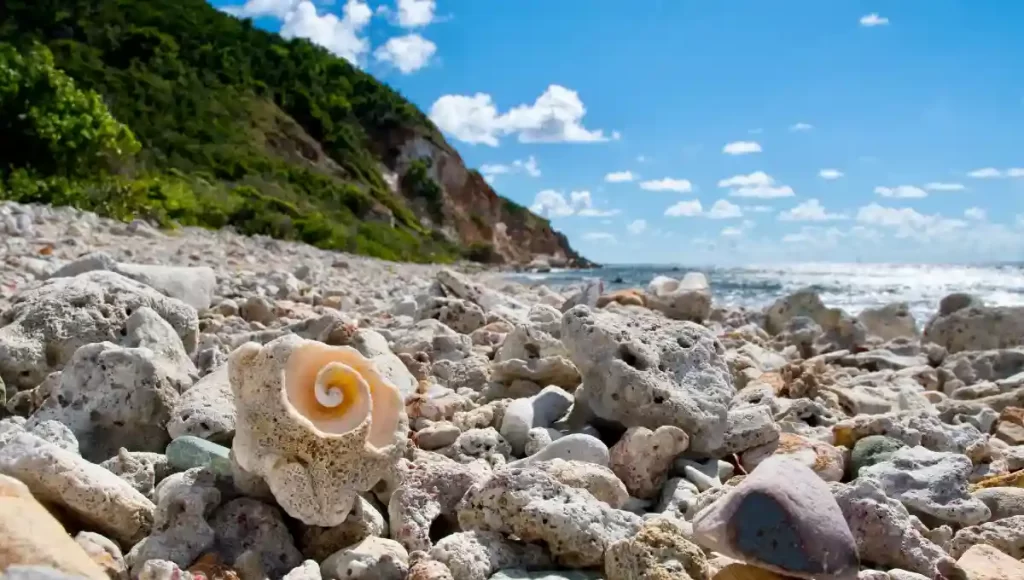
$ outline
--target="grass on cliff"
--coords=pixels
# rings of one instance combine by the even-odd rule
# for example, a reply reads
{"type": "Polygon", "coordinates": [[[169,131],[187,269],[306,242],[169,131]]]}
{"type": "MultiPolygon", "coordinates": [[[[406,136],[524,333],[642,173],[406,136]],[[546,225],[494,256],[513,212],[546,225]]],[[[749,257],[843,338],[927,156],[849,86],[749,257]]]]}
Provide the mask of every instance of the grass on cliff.
{"type": "MultiPolygon", "coordinates": [[[[121,219],[148,218],[161,223],[221,227],[228,224],[246,233],[301,240],[325,248],[345,250],[393,260],[448,261],[462,256],[458,247],[421,225],[403,198],[391,193],[379,169],[379,144],[390,131],[404,128],[435,136],[436,130],[423,113],[393,90],[348,63],[303,40],[285,40],[215,10],[202,0],[6,0],[0,15],[0,37],[7,43],[0,52],[0,196],[17,200],[71,205],[121,219]]],[[[436,211],[441,191],[423,171],[402,179],[436,211]]]]}

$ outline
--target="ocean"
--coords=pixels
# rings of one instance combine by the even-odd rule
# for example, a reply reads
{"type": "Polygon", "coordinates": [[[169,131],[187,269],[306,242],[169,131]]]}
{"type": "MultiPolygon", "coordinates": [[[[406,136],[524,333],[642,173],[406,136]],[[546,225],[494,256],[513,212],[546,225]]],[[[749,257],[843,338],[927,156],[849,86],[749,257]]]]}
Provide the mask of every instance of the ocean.
{"type": "Polygon", "coordinates": [[[611,266],[590,270],[555,270],[545,273],[520,273],[509,275],[514,280],[530,284],[542,283],[554,288],[577,283],[584,279],[597,277],[604,281],[606,291],[634,287],[645,288],[654,276],[663,275],[680,278],[689,270],[703,271],[711,284],[715,305],[742,306],[761,309],[778,298],[804,288],[814,288],[827,306],[841,308],[854,315],[864,309],[896,302],[907,302],[918,323],[922,324],[934,314],[942,297],[954,292],[966,292],[979,296],[987,305],[1024,305],[1024,264],[980,266],[970,265],[856,264],[812,264],[757,266],[730,268],[691,268],[667,266],[611,266]]]}

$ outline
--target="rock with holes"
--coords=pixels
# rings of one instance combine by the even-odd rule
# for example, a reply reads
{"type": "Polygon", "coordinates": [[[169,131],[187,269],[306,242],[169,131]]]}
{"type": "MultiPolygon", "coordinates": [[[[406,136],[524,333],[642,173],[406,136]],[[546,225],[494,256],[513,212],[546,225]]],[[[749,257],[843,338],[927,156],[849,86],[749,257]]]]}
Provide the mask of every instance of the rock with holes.
{"type": "Polygon", "coordinates": [[[727,410],[735,393],[723,346],[708,329],[695,324],[639,314],[628,317],[605,311],[593,311],[582,305],[565,312],[562,322],[562,337],[583,377],[583,386],[576,390],[576,402],[590,409],[597,417],[629,427],[640,426],[655,429],[663,424],[682,428],[690,437],[690,448],[704,454],[723,445],[728,421],[727,410]]]}
{"type": "Polygon", "coordinates": [[[545,446],[535,454],[509,463],[509,467],[525,467],[537,463],[557,459],[589,462],[604,466],[609,466],[609,448],[600,440],[593,436],[581,433],[561,437],[545,446]]]}
{"type": "Polygon", "coordinates": [[[996,548],[984,544],[980,544],[972,547],[961,556],[957,562],[966,573],[969,580],[1001,580],[1017,578],[1024,578],[1024,562],[1019,560],[996,548]]]}
{"type": "Polygon", "coordinates": [[[707,319],[711,311],[712,296],[709,284],[705,275],[699,272],[689,272],[682,279],[677,280],[663,276],[658,276],[652,280],[648,287],[648,291],[644,306],[661,312],[670,318],[678,320],[685,320],[699,323],[707,319]]]}
{"type": "Polygon", "coordinates": [[[607,580],[657,580],[665,578],[711,579],[711,570],[706,557],[699,547],[690,540],[686,528],[675,518],[659,517],[646,521],[636,536],[617,541],[606,550],[604,561],[604,569],[607,580]]]}
{"type": "Polygon", "coordinates": [[[993,521],[1015,516],[1024,516],[1024,488],[1016,487],[993,487],[976,490],[972,493],[972,497],[980,500],[988,506],[992,513],[991,520],[993,521]]]}
{"type": "Polygon", "coordinates": [[[396,480],[393,491],[387,499],[391,538],[397,541],[410,551],[428,551],[433,545],[430,536],[432,526],[437,525],[442,529],[457,525],[457,505],[470,487],[486,479],[491,473],[487,465],[481,461],[465,464],[460,464],[441,457],[431,461],[412,462],[402,459],[395,468],[393,475],[396,480]]]}
{"type": "Polygon", "coordinates": [[[467,277],[448,269],[437,272],[437,281],[448,295],[467,300],[478,305],[487,313],[493,313],[511,321],[522,321],[528,316],[529,308],[519,301],[471,280],[467,277]]]}
{"type": "Polygon", "coordinates": [[[845,464],[844,453],[839,449],[827,443],[791,433],[781,433],[777,442],[760,449],[753,449],[742,455],[741,460],[743,467],[749,471],[754,469],[768,456],[788,458],[799,462],[811,469],[825,481],[834,482],[842,480],[845,470],[845,464]]]}
{"type": "Polygon", "coordinates": [[[913,338],[918,335],[917,324],[906,302],[888,304],[881,307],[864,309],[856,318],[863,324],[869,335],[880,338],[885,341],[906,337],[913,338]]]}
{"type": "Polygon", "coordinates": [[[951,353],[1007,348],[1024,344],[1024,307],[1018,306],[992,307],[984,306],[970,306],[936,316],[926,326],[922,337],[924,341],[936,343],[947,349],[951,353]]]}
{"type": "Polygon", "coordinates": [[[629,500],[629,494],[625,486],[612,470],[607,467],[593,463],[581,461],[568,461],[560,459],[554,459],[547,461],[531,464],[532,468],[538,469],[547,473],[563,484],[588,491],[596,498],[617,509],[622,509],[629,500]]]}
{"type": "Polygon", "coordinates": [[[503,466],[511,456],[511,448],[507,441],[492,427],[484,429],[470,429],[460,434],[452,445],[442,451],[442,453],[460,463],[469,463],[481,458],[492,466],[503,466]]]}
{"type": "Polygon", "coordinates": [[[214,530],[208,520],[221,501],[221,495],[216,486],[216,475],[200,467],[168,477],[158,486],[155,493],[157,506],[153,530],[151,534],[133,547],[126,558],[135,575],[140,572],[145,562],[155,559],[171,561],[184,569],[212,547],[216,538],[214,530]]]}
{"type": "Polygon", "coordinates": [[[486,317],[481,307],[476,304],[466,300],[456,298],[430,297],[419,313],[419,319],[436,319],[461,334],[469,334],[482,327],[486,324],[486,317]]]}
{"type": "Polygon", "coordinates": [[[405,580],[409,570],[409,555],[401,545],[389,539],[374,537],[369,537],[354,545],[347,547],[330,556],[321,564],[320,569],[323,580],[405,580]]]}
{"type": "Polygon", "coordinates": [[[296,535],[303,556],[318,561],[322,561],[339,550],[357,543],[370,536],[386,536],[388,528],[386,520],[374,504],[361,496],[356,505],[344,522],[334,527],[302,526],[301,532],[296,535]]]}
{"type": "Polygon", "coordinates": [[[983,544],[992,546],[1016,559],[1024,559],[1024,516],[1013,516],[999,520],[963,528],[956,533],[950,547],[950,554],[955,558],[961,557],[971,546],[983,544]]]}
{"type": "Polygon", "coordinates": [[[741,482],[712,504],[702,509],[693,520],[694,538],[701,546],[786,575],[819,580],[856,578],[859,562],[856,544],[842,513],[827,485],[815,473],[799,462],[783,458],[768,458],[741,482]]]}
{"type": "Polygon", "coordinates": [[[202,378],[180,396],[171,411],[171,416],[167,425],[167,431],[173,439],[188,435],[208,440],[215,443],[229,444],[234,436],[236,416],[234,401],[228,376],[228,365],[223,365],[202,378]]]}
{"type": "Polygon", "coordinates": [[[875,479],[888,496],[901,501],[910,511],[928,515],[942,521],[964,525],[971,525],[986,521],[991,517],[991,512],[984,503],[968,494],[967,484],[973,465],[966,456],[953,453],[935,452],[922,447],[905,447],[893,452],[888,460],[860,469],[859,477],[875,479]]]}
{"type": "Polygon", "coordinates": [[[430,551],[431,558],[446,565],[454,580],[488,580],[494,572],[502,568],[517,567],[528,569],[535,569],[551,566],[551,559],[541,546],[518,543],[496,532],[471,531],[452,534],[440,540],[430,551]]]}
{"type": "Polygon", "coordinates": [[[930,578],[937,576],[941,569],[952,564],[952,559],[913,524],[910,513],[901,503],[888,497],[876,481],[868,479],[858,479],[847,485],[832,484],[833,494],[856,541],[861,561],[879,566],[900,568],[920,573],[930,578]]]}
{"type": "Polygon", "coordinates": [[[225,504],[216,510],[209,521],[215,531],[217,548],[225,562],[233,562],[246,551],[255,552],[261,561],[263,569],[272,578],[279,577],[301,564],[304,559],[296,547],[279,509],[250,498],[239,498],[225,504]]]}
{"type": "Polygon", "coordinates": [[[666,479],[674,459],[689,447],[689,439],[685,432],[677,427],[669,426],[662,426],[653,431],[644,427],[633,427],[627,430],[620,440],[610,449],[610,466],[613,471],[624,483],[632,496],[642,499],[651,499],[657,496],[666,479]]]}
{"type": "Polygon", "coordinates": [[[51,372],[63,368],[81,346],[106,341],[119,344],[127,333],[125,325],[134,312],[143,307],[149,307],[170,325],[181,340],[186,352],[193,353],[198,341],[198,322],[196,310],[183,302],[167,297],[147,286],[113,272],[95,271],[68,278],[55,278],[15,296],[12,305],[0,319],[0,376],[8,386],[23,389],[35,387],[51,372]]]}
{"type": "Polygon", "coordinates": [[[559,563],[572,567],[588,567],[600,564],[603,560],[605,550],[616,541],[630,537],[640,529],[640,517],[628,512],[614,509],[585,491],[567,486],[546,473],[536,469],[505,468],[497,471],[489,478],[471,487],[460,503],[458,510],[459,523],[463,530],[491,531],[514,536],[525,542],[544,542],[559,563]]]}

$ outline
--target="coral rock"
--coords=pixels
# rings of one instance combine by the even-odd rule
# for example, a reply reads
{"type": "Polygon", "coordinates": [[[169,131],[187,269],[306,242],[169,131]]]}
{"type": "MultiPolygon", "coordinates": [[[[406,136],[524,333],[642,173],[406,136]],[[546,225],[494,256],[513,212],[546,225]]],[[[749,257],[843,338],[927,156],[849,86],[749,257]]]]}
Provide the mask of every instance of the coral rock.
{"type": "Polygon", "coordinates": [[[666,479],[675,457],[685,451],[689,445],[689,439],[685,432],[677,427],[669,426],[662,426],[653,431],[644,427],[633,427],[627,430],[621,439],[610,450],[610,467],[625,484],[632,496],[643,499],[651,499],[657,495],[666,479]]]}
{"type": "Polygon", "coordinates": [[[605,553],[604,568],[607,580],[659,580],[663,578],[690,578],[694,580],[706,580],[712,577],[707,560],[700,548],[688,539],[685,529],[673,518],[660,517],[646,521],[636,536],[620,540],[612,544],[605,553]]]}
{"type": "Polygon", "coordinates": [[[454,580],[488,580],[494,572],[502,568],[515,567],[530,569],[542,568],[551,565],[550,558],[542,547],[534,545],[521,544],[505,538],[502,534],[494,532],[471,531],[455,533],[440,540],[430,551],[430,555],[433,559],[446,565],[454,580]]]}

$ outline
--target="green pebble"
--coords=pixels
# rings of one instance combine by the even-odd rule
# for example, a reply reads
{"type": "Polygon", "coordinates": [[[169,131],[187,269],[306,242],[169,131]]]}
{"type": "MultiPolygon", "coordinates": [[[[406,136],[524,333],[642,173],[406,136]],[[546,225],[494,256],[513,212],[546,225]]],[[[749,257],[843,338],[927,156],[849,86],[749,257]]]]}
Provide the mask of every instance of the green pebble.
{"type": "Polygon", "coordinates": [[[894,452],[907,445],[898,439],[881,435],[873,435],[861,439],[856,442],[851,453],[851,468],[852,474],[855,478],[862,468],[871,466],[888,460],[894,452]]]}
{"type": "Polygon", "coordinates": [[[166,455],[171,466],[182,471],[197,467],[207,467],[219,475],[232,478],[232,467],[228,448],[194,436],[183,436],[171,441],[166,448],[166,455]]]}

